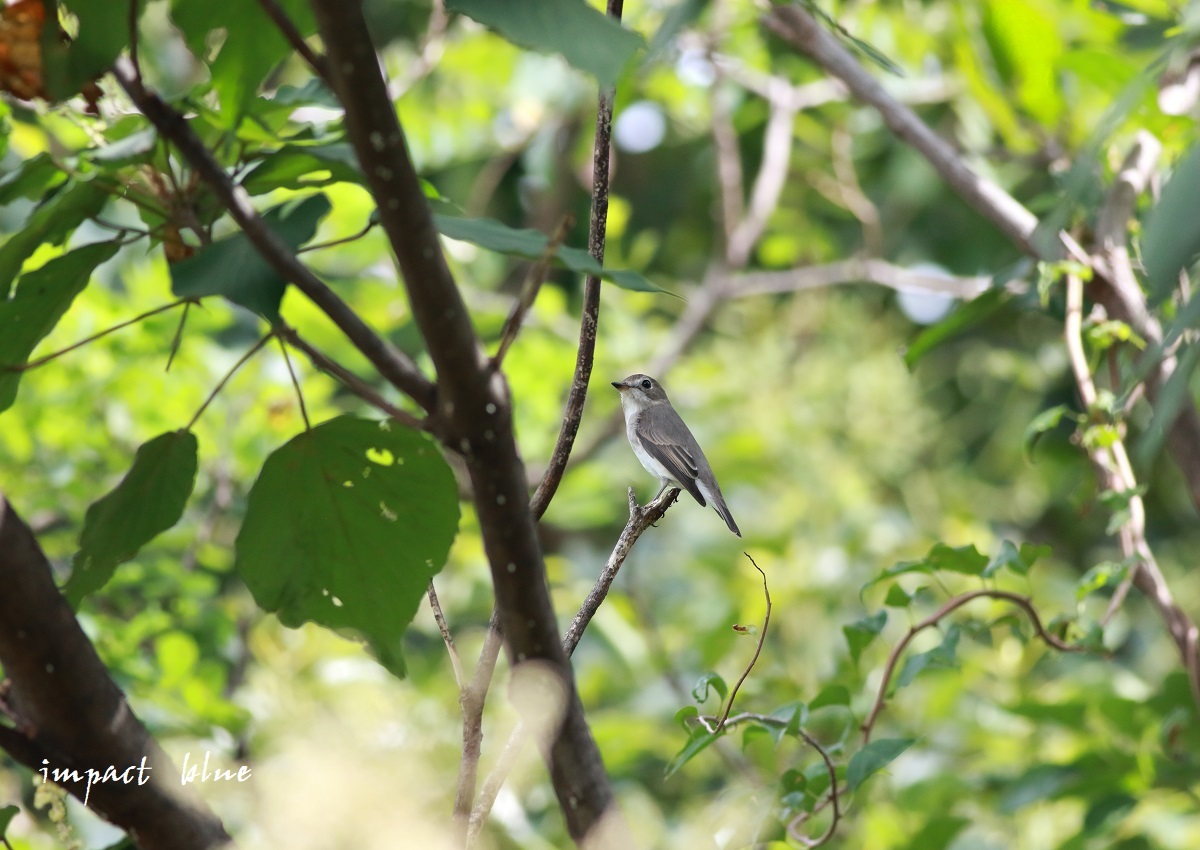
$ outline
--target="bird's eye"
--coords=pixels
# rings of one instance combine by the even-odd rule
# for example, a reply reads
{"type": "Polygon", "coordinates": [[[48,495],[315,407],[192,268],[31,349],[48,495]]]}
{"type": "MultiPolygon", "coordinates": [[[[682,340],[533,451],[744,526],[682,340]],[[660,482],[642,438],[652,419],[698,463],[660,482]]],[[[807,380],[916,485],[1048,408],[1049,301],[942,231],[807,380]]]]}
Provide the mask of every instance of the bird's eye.
{"type": "Polygon", "coordinates": [[[647,390],[651,388],[652,382],[648,379],[643,379],[641,382],[641,387],[647,390]]]}

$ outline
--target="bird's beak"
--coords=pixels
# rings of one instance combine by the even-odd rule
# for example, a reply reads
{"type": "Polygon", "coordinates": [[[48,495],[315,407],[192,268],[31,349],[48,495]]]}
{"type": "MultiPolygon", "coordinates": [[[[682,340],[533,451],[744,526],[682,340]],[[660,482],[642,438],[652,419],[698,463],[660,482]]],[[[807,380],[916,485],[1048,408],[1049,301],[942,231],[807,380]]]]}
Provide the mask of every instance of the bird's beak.
{"type": "Polygon", "coordinates": [[[622,382],[611,382],[613,387],[619,391],[622,391],[628,388],[627,387],[626,384],[622,382]]]}

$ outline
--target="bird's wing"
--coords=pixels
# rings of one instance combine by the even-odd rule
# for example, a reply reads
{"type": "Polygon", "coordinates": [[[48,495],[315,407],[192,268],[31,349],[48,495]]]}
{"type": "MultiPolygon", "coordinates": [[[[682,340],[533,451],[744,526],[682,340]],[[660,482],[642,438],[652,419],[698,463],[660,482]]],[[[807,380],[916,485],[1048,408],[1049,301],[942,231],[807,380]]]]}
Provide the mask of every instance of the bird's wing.
{"type": "Polygon", "coordinates": [[[669,405],[653,405],[642,413],[638,423],[638,429],[644,449],[656,460],[664,466],[674,479],[692,495],[701,506],[707,503],[695,482],[700,472],[700,464],[705,463],[697,442],[676,412],[669,405]],[[681,442],[678,437],[679,433],[685,435],[681,442]]]}

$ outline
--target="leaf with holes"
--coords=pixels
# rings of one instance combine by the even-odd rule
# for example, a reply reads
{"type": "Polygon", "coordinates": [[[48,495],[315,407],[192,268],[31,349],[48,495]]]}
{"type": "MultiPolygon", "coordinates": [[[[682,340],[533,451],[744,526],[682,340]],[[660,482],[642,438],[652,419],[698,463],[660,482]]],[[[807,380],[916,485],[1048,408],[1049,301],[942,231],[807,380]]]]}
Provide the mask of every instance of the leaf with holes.
{"type": "Polygon", "coordinates": [[[443,566],[458,528],[459,508],[455,477],[432,441],[421,433],[391,424],[343,415],[296,436],[268,458],[250,492],[245,520],[236,542],[235,568],[261,606],[292,628],[309,620],[333,629],[352,629],[365,637],[382,664],[399,677],[405,672],[399,643],[432,578],[443,566]]]}
{"type": "Polygon", "coordinates": [[[130,471],[112,491],[88,508],[80,538],[80,549],[73,560],[73,571],[63,591],[73,606],[87,594],[102,587],[111,577],[119,564],[133,558],[142,546],[177,523],[193,490],[197,468],[197,439],[190,431],[180,430],[161,434],[138,448],[130,471]]]}
{"type": "Polygon", "coordinates": [[[0,299],[0,413],[10,407],[15,400],[22,373],[4,368],[23,366],[38,343],[50,333],[76,297],[86,286],[95,268],[116,254],[118,246],[114,243],[93,243],[51,260],[41,267],[22,276],[14,297],[9,300],[0,299]]]}

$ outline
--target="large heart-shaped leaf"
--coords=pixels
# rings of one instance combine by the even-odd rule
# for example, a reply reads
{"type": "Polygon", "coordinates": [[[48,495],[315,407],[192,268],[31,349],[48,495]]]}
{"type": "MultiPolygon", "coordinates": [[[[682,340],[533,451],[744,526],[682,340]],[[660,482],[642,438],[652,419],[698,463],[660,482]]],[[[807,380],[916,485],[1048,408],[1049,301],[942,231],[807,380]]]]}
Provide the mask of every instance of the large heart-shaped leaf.
{"type": "Polygon", "coordinates": [[[390,671],[403,676],[400,640],[432,578],[443,566],[457,531],[459,513],[457,490],[453,475],[433,442],[423,434],[391,424],[342,415],[297,436],[269,456],[249,495],[246,517],[236,543],[236,568],[262,609],[277,613],[282,623],[294,627],[310,620],[333,629],[352,628],[366,637],[377,657],[390,671]]]}

